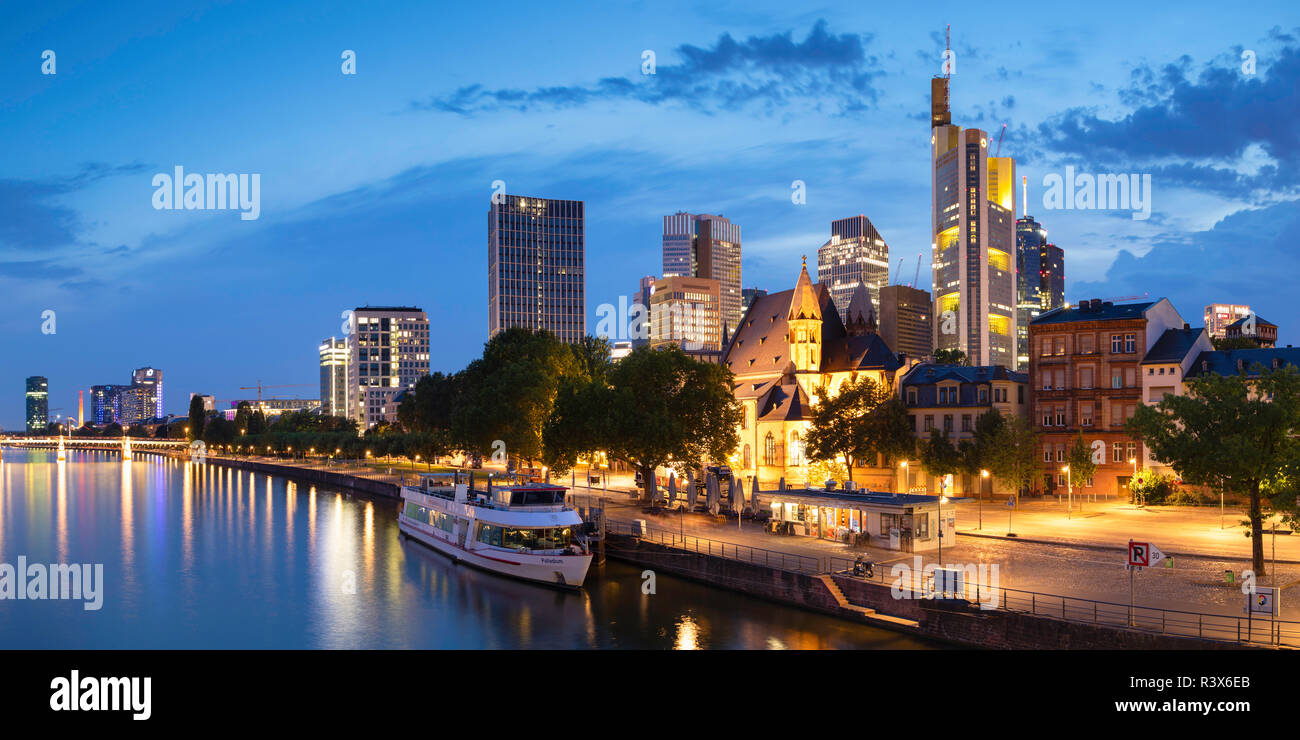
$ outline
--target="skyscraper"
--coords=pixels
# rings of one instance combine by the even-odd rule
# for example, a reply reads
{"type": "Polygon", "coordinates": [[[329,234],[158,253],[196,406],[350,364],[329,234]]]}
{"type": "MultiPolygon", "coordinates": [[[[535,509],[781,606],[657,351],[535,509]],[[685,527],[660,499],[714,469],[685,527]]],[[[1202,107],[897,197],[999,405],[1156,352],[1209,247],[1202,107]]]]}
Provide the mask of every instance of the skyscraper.
{"type": "Polygon", "coordinates": [[[163,371],[150,367],[134,369],[132,376],[132,385],[142,387],[141,406],[138,412],[140,417],[133,420],[141,422],[165,417],[164,406],[163,371]]]}
{"type": "Polygon", "coordinates": [[[921,360],[933,353],[932,301],[929,292],[904,285],[888,285],[880,289],[879,334],[891,351],[906,354],[909,359],[921,360]]]}
{"type": "Polygon", "coordinates": [[[1223,338],[1226,334],[1227,327],[1240,319],[1250,316],[1252,308],[1248,305],[1216,303],[1205,306],[1204,319],[1205,327],[1211,338],[1223,338]]]}
{"type": "Polygon", "coordinates": [[[716,356],[721,350],[722,329],[720,319],[720,284],[717,280],[679,276],[670,276],[657,281],[651,303],[651,332],[648,345],[655,347],[678,344],[685,352],[716,356]]]}
{"type": "Polygon", "coordinates": [[[741,227],[721,215],[678,213],[663,218],[663,277],[679,276],[711,279],[719,281],[721,318],[730,333],[734,333],[742,314],[741,275],[741,227]]]}
{"type": "Polygon", "coordinates": [[[647,275],[639,280],[638,289],[633,301],[633,305],[639,305],[643,308],[639,311],[635,310],[629,318],[630,323],[629,328],[633,348],[647,345],[651,334],[650,317],[651,299],[655,291],[656,277],[647,275]]]}
{"type": "Polygon", "coordinates": [[[831,225],[831,238],[820,247],[818,254],[818,282],[829,287],[836,308],[843,319],[855,288],[860,281],[867,287],[875,313],[879,316],[881,308],[880,291],[889,281],[889,248],[868,218],[863,215],[833,221],[831,225]]]}
{"type": "Polygon", "coordinates": [[[117,385],[95,385],[90,387],[91,395],[91,406],[90,421],[94,424],[109,424],[121,421],[120,393],[131,386],[117,385]]]}
{"type": "Polygon", "coordinates": [[[511,195],[495,197],[488,213],[489,337],[513,327],[550,331],[566,342],[575,343],[586,334],[585,293],[585,221],[583,201],[546,199],[511,195]]]}
{"type": "Polygon", "coordinates": [[[1047,230],[1030,216],[1026,215],[1016,221],[1017,267],[1017,370],[1027,371],[1029,362],[1028,323],[1041,314],[1064,305],[1064,259],[1063,250],[1047,241],[1047,230]]]}
{"type": "Polygon", "coordinates": [[[1015,249],[1015,163],[1011,157],[989,157],[989,138],[984,131],[952,125],[948,102],[948,78],[939,76],[932,80],[932,259],[936,349],[960,349],[973,365],[1000,365],[1011,368],[1017,365],[1016,268],[1012,255],[1015,249]]]}
{"type": "Polygon", "coordinates": [[[356,419],[363,429],[371,427],[389,413],[388,406],[397,393],[414,387],[419,378],[429,373],[429,321],[426,313],[418,307],[365,307],[354,308],[350,322],[350,332],[347,345],[350,416],[356,419]]]}
{"type": "Polygon", "coordinates": [[[48,381],[46,377],[40,376],[31,376],[26,379],[25,389],[26,429],[28,433],[38,433],[44,431],[48,422],[48,381]]]}
{"type": "Polygon", "coordinates": [[[347,338],[329,337],[319,345],[320,369],[320,392],[321,414],[346,417],[349,413],[349,379],[347,338]]]}

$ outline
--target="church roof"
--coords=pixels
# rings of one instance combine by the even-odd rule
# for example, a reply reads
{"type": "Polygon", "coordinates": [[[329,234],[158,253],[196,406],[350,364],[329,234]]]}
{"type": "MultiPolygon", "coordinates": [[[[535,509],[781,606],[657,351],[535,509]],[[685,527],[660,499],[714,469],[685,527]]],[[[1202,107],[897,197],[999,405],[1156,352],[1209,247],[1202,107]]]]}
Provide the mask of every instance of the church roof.
{"type": "Polygon", "coordinates": [[[787,315],[788,319],[822,319],[822,312],[819,291],[814,287],[807,270],[805,261],[790,300],[789,310],[787,315]]]}

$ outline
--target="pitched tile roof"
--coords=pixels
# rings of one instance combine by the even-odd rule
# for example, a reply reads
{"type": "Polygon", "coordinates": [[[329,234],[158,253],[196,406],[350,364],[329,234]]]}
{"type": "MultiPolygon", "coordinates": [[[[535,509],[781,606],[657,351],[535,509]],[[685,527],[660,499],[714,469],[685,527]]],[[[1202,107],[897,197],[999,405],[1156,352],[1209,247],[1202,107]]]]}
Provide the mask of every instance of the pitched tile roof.
{"type": "Polygon", "coordinates": [[[1081,303],[1075,306],[1058,308],[1044,313],[1030,321],[1031,325],[1050,324],[1076,322],[1133,319],[1141,318],[1150,307],[1159,301],[1147,301],[1134,303],[1114,304],[1106,301],[1094,309],[1089,304],[1081,303]]]}
{"type": "Polygon", "coordinates": [[[1251,369],[1254,364],[1258,363],[1269,369],[1273,367],[1275,358],[1283,365],[1291,364],[1300,368],[1300,348],[1285,348],[1258,348],[1208,351],[1202,352],[1193,362],[1185,377],[1191,378],[1210,373],[1216,373],[1220,375],[1232,375],[1238,373],[1238,363],[1241,362],[1248,375],[1256,375],[1251,369]]]}
{"type": "Polygon", "coordinates": [[[1181,362],[1194,348],[1198,340],[1205,331],[1203,327],[1184,329],[1167,329],[1146,354],[1140,363],[1144,364],[1181,362]]]}

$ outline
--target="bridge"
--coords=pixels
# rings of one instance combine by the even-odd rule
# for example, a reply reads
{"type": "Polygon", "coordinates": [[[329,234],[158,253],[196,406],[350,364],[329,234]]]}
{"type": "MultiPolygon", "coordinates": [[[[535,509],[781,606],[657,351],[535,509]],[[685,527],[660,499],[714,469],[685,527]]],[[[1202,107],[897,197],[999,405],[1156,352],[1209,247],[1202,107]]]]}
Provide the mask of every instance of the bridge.
{"type": "Polygon", "coordinates": [[[191,444],[183,440],[129,437],[109,438],[79,437],[24,437],[0,438],[0,456],[4,448],[53,449],[58,451],[58,460],[64,460],[66,449],[83,450],[102,450],[110,452],[120,452],[126,460],[130,458],[134,450],[157,452],[172,450],[187,450],[191,444]]]}

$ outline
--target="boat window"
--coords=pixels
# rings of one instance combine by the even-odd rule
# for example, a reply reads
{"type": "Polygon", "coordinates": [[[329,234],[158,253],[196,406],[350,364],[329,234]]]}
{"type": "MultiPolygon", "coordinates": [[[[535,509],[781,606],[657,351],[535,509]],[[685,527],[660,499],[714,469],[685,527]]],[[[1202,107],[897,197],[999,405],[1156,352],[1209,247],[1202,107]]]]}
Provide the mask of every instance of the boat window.
{"type": "Polygon", "coordinates": [[[539,550],[553,550],[567,548],[572,542],[572,527],[531,528],[508,528],[482,523],[477,541],[487,544],[514,549],[539,550]]]}
{"type": "Polygon", "coordinates": [[[564,499],[564,491],[551,489],[534,490],[530,489],[513,490],[510,502],[512,506],[529,505],[547,505],[563,503],[564,499]]]}

